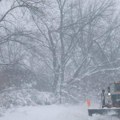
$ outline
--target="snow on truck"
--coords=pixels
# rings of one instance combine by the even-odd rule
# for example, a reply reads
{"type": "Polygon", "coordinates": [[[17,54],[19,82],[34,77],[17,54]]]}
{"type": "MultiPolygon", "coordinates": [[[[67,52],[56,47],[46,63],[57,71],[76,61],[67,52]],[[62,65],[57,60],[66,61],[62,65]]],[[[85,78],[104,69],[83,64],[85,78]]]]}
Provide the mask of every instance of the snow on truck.
{"type": "Polygon", "coordinates": [[[102,102],[101,108],[93,109],[89,108],[88,111],[89,116],[91,116],[95,114],[104,115],[113,115],[119,118],[120,118],[120,82],[115,82],[111,84],[110,85],[107,89],[108,90],[102,90],[101,97],[101,104],[102,102]]]}

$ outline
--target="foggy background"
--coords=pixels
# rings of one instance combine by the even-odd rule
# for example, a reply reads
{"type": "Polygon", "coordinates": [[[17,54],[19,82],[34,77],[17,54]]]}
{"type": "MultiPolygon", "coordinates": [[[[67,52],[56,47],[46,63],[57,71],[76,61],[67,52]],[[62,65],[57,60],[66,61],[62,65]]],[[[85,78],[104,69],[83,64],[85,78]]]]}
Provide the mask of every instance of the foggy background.
{"type": "MultiPolygon", "coordinates": [[[[34,102],[36,100],[36,96],[42,92],[42,94],[50,94],[48,99],[54,98],[54,103],[77,103],[85,101],[86,99],[99,100],[100,94],[102,89],[107,87],[110,83],[116,81],[120,81],[120,14],[119,3],[120,1],[116,0],[1,0],[0,3],[0,89],[1,93],[0,97],[4,99],[1,105],[7,101],[8,108],[11,103],[14,105],[18,104],[22,104],[22,102],[16,102],[16,97],[19,101],[23,96],[23,98],[27,95],[34,95],[35,99],[31,98],[34,102]]],[[[26,97],[27,104],[32,104],[31,103],[26,97]]],[[[36,103],[39,104],[43,104],[38,100],[36,103]]],[[[45,100],[46,104],[52,104],[49,102],[45,100]]]]}

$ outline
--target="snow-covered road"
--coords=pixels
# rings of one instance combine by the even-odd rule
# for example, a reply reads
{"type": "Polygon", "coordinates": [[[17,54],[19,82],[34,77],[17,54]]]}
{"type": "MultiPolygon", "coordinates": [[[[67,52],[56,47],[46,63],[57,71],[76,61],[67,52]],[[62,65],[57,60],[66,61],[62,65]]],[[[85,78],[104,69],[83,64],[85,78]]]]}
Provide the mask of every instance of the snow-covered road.
{"type": "MultiPolygon", "coordinates": [[[[91,118],[88,118],[87,109],[88,108],[84,105],[71,106],[67,105],[62,106],[58,105],[54,105],[50,106],[41,106],[31,107],[27,107],[13,108],[7,111],[4,115],[0,117],[0,120],[87,120],[91,118]]],[[[91,119],[94,120],[92,119],[96,120],[117,120],[117,119],[109,117],[110,118],[102,117],[96,117],[94,118],[91,119]]]]}
{"type": "Polygon", "coordinates": [[[50,106],[44,106],[28,107],[19,108],[15,109],[15,108],[8,111],[0,118],[0,120],[80,120],[81,116],[80,114],[82,111],[82,113],[84,112],[79,109],[80,106],[67,106],[69,105],[65,106],[54,105],[50,106]]]}

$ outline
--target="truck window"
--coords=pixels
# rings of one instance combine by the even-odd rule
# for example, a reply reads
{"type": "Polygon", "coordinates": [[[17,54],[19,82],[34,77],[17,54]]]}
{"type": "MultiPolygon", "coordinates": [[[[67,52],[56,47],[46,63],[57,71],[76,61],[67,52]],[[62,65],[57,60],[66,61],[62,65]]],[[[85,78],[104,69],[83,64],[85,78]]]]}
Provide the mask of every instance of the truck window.
{"type": "Polygon", "coordinates": [[[115,84],[115,92],[120,92],[120,84],[115,84]]]}

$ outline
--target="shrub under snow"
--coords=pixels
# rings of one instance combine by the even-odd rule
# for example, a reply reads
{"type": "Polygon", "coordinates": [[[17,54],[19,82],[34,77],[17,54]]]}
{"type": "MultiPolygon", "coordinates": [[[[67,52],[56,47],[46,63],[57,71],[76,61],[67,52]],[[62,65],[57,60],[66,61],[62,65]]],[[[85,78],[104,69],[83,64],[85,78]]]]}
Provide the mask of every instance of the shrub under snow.
{"type": "Polygon", "coordinates": [[[16,106],[22,106],[37,105],[49,105],[54,103],[55,102],[55,98],[53,94],[49,92],[41,92],[35,89],[7,89],[0,93],[0,107],[11,108],[9,107],[16,106]]]}

